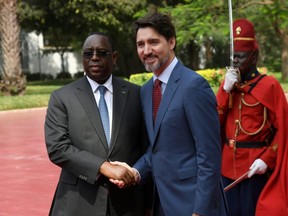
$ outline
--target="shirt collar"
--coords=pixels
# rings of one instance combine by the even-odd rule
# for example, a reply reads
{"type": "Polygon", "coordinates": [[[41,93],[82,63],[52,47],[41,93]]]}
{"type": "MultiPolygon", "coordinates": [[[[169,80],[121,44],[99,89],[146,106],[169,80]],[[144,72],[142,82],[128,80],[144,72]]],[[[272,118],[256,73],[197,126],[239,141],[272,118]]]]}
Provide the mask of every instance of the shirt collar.
{"type": "MultiPolygon", "coordinates": [[[[110,93],[113,93],[112,80],[112,74],[104,84],[101,84],[106,87],[110,93]]],[[[91,87],[92,91],[92,92],[96,92],[97,88],[98,88],[99,84],[87,76],[86,77],[91,87]]]]}
{"type": "Polygon", "coordinates": [[[159,79],[162,83],[167,84],[170,76],[174,68],[178,61],[177,57],[174,57],[174,59],[172,61],[165,70],[161,73],[159,77],[157,77],[154,73],[153,78],[153,82],[157,79],[159,79]]]}

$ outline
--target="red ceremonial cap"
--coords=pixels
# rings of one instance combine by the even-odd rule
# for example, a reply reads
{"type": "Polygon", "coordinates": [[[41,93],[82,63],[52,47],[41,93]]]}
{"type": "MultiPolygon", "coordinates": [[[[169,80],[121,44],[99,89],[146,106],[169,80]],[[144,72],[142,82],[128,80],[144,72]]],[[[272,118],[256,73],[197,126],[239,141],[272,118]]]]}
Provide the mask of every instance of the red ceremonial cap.
{"type": "Polygon", "coordinates": [[[234,51],[239,52],[243,52],[252,51],[258,49],[258,45],[255,37],[254,24],[249,21],[245,19],[238,19],[234,21],[233,26],[234,49],[234,51]]]}

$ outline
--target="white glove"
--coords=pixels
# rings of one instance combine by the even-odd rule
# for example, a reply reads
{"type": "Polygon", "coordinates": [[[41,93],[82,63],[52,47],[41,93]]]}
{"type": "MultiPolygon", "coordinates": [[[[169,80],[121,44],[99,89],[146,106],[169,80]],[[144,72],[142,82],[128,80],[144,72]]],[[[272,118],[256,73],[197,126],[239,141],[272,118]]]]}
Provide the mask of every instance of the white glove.
{"type": "Polygon", "coordinates": [[[265,162],[261,159],[256,159],[250,167],[249,170],[250,170],[248,174],[248,178],[250,178],[255,174],[263,174],[267,171],[268,167],[265,162]]]}
{"type": "Polygon", "coordinates": [[[233,88],[235,83],[237,83],[239,81],[238,78],[238,69],[232,68],[230,68],[228,67],[226,72],[224,84],[223,88],[226,92],[230,92],[233,88]]]}

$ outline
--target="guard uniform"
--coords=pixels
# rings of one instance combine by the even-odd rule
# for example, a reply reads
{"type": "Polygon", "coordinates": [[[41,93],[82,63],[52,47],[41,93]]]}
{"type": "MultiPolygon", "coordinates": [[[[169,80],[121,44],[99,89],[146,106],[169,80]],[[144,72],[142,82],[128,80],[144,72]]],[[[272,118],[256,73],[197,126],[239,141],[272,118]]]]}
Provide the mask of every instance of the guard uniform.
{"type": "Polygon", "coordinates": [[[220,117],[221,127],[225,132],[225,137],[222,136],[223,151],[222,162],[222,175],[231,179],[235,180],[247,172],[254,161],[259,158],[263,160],[271,171],[275,168],[277,144],[273,141],[276,130],[275,126],[275,113],[272,112],[258,100],[261,98],[262,92],[259,91],[260,95],[254,95],[253,86],[257,81],[265,90],[270,85],[274,78],[270,77],[262,77],[260,74],[259,76],[240,86],[230,94],[226,93],[221,86],[217,95],[218,107],[218,112],[220,117]],[[233,104],[230,103],[231,107],[229,107],[229,98],[231,102],[231,96],[233,99],[233,104]],[[249,93],[249,89],[253,90],[249,93]]]}
{"type": "MultiPolygon", "coordinates": [[[[256,159],[260,159],[265,162],[268,167],[268,173],[261,175],[255,175],[242,181],[232,189],[226,192],[227,201],[232,210],[229,215],[236,216],[260,216],[264,215],[283,216],[288,216],[288,209],[287,205],[288,189],[286,184],[288,183],[288,149],[287,136],[283,135],[288,132],[288,110],[287,101],[280,84],[274,77],[262,75],[257,71],[253,71],[237,84],[231,92],[227,93],[223,88],[224,82],[221,85],[217,94],[217,108],[220,120],[222,137],[222,146],[223,150],[222,159],[222,173],[225,187],[249,171],[249,168],[256,159]],[[281,205],[274,204],[276,199],[281,205]],[[258,201],[257,211],[255,209],[258,201]]],[[[239,52],[248,52],[258,48],[254,33],[254,28],[253,24],[243,18],[233,23],[234,43],[234,51],[239,52]]]]}

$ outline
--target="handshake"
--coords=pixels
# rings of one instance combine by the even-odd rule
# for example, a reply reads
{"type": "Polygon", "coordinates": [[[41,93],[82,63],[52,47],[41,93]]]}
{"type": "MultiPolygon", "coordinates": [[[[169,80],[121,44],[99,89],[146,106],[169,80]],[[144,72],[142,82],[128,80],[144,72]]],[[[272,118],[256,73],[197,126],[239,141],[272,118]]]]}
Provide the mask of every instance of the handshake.
{"type": "Polygon", "coordinates": [[[100,168],[100,173],[108,178],[112,183],[116,185],[120,188],[125,188],[135,184],[139,183],[141,178],[140,177],[139,173],[136,169],[131,167],[127,164],[123,162],[116,161],[112,162],[106,162],[108,161],[104,162],[100,168]]]}

